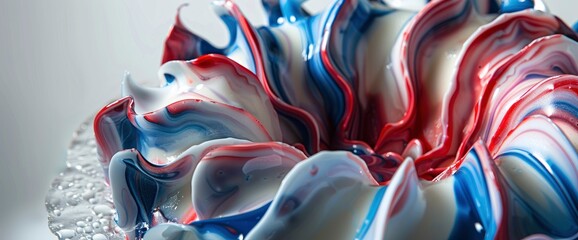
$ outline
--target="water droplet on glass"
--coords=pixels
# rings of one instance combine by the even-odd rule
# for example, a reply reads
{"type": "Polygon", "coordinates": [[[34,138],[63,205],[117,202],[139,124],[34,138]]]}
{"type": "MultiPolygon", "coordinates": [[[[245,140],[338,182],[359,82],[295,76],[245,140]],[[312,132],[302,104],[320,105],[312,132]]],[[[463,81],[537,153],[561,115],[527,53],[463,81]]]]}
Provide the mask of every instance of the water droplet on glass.
{"type": "Polygon", "coordinates": [[[76,232],[74,230],[68,229],[64,229],[57,231],[56,234],[59,238],[63,239],[64,238],[74,238],[72,237],[76,236],[76,232]]]}
{"type": "Polygon", "coordinates": [[[119,228],[115,226],[113,219],[115,214],[111,199],[111,192],[104,179],[104,174],[97,158],[95,141],[90,122],[86,122],[77,131],[68,150],[68,157],[66,161],[68,168],[61,173],[54,180],[46,197],[45,203],[49,218],[49,229],[60,239],[125,240],[124,235],[119,228]]]}
{"type": "Polygon", "coordinates": [[[101,233],[97,234],[96,234],[92,236],[92,239],[95,240],[107,240],[108,238],[103,234],[99,234],[101,233]]]}

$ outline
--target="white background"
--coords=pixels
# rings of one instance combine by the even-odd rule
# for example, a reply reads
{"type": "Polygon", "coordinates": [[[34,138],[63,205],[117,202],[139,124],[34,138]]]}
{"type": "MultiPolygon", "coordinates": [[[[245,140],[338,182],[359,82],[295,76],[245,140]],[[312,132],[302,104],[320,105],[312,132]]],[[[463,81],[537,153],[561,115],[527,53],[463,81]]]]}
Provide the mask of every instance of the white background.
{"type": "MultiPolygon", "coordinates": [[[[73,131],[85,120],[107,103],[119,96],[121,79],[125,71],[129,71],[138,82],[156,82],[156,72],[160,62],[163,41],[174,19],[177,7],[186,0],[143,1],[131,0],[101,1],[75,0],[1,0],[0,5],[0,214],[0,234],[2,239],[54,239],[47,227],[47,216],[44,205],[44,197],[52,179],[65,167],[66,150],[73,131]]],[[[213,14],[208,0],[195,0],[183,13],[183,17],[190,28],[203,33],[218,44],[225,44],[224,28],[213,14]]],[[[571,24],[578,19],[578,15],[574,14],[578,4],[573,0],[549,0],[549,8],[571,24]]],[[[259,5],[250,5],[258,1],[237,0],[243,11],[247,13],[254,22],[261,22],[263,16],[259,5]]]]}

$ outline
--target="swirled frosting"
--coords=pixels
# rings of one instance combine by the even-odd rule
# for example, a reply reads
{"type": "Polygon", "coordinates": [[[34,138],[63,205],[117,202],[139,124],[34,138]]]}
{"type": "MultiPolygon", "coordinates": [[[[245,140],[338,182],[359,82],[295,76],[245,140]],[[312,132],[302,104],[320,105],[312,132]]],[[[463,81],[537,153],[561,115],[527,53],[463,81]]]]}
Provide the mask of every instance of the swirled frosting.
{"type": "Polygon", "coordinates": [[[125,97],[106,106],[97,115],[94,122],[99,158],[110,184],[117,214],[116,221],[130,239],[509,239],[529,237],[578,238],[578,35],[558,18],[544,11],[542,1],[439,0],[427,3],[412,1],[337,0],[323,12],[313,15],[304,10],[300,0],[262,0],[270,23],[260,27],[252,26],[232,0],[215,3],[216,11],[228,28],[231,40],[224,48],[217,47],[188,30],[178,17],[165,43],[160,88],[141,87],[127,76],[122,86],[125,97]]]}

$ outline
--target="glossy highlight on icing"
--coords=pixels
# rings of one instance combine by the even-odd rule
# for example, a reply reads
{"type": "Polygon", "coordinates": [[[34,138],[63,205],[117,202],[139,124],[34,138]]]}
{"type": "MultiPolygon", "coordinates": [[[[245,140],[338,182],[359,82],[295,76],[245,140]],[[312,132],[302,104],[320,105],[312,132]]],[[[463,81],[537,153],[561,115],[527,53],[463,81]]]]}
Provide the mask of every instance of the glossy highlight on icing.
{"type": "Polygon", "coordinates": [[[312,15],[302,8],[303,0],[263,1],[269,24],[258,27],[252,26],[232,0],[215,2],[216,12],[228,28],[230,41],[224,48],[218,48],[188,30],[178,15],[165,43],[165,51],[159,73],[161,88],[141,87],[127,75],[122,87],[124,97],[104,107],[95,117],[94,126],[99,158],[109,184],[117,213],[116,222],[129,239],[516,239],[528,237],[577,238],[578,231],[578,35],[557,17],[544,11],[542,1],[442,0],[436,1],[397,1],[337,0],[323,12],[312,15]]]}

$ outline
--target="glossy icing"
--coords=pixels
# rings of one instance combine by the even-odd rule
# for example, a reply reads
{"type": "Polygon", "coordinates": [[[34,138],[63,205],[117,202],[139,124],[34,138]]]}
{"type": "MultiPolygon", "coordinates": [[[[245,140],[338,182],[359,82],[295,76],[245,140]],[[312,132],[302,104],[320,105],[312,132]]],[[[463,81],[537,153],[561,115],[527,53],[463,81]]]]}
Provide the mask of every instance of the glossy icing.
{"type": "Polygon", "coordinates": [[[232,0],[216,2],[216,10],[229,29],[231,42],[219,49],[186,29],[179,16],[165,43],[160,88],[143,88],[127,77],[123,84],[123,98],[103,108],[95,118],[94,125],[100,161],[110,184],[118,223],[129,239],[464,239],[501,239],[548,236],[554,238],[578,238],[578,46],[576,33],[558,18],[546,12],[542,1],[487,1],[483,0],[397,1],[340,0],[318,15],[311,15],[301,8],[302,0],[263,1],[269,22],[267,26],[253,27],[232,0]]]}

